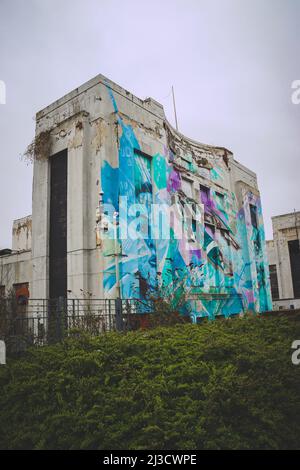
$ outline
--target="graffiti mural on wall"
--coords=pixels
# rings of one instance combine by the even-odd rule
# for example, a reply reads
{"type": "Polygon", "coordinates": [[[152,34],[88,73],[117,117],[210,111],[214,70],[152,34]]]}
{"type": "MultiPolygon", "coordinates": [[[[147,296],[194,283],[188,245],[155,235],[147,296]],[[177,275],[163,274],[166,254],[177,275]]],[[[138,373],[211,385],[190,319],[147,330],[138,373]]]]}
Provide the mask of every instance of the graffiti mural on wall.
{"type": "Polygon", "coordinates": [[[176,305],[185,313],[194,317],[237,314],[248,310],[261,311],[271,309],[271,303],[268,273],[268,264],[265,257],[265,240],[260,199],[250,191],[243,188],[243,200],[239,207],[235,193],[215,188],[227,187],[224,182],[228,175],[228,162],[224,159],[213,164],[203,160],[199,167],[187,152],[180,164],[170,141],[170,130],[166,129],[169,144],[163,151],[152,156],[146,155],[141,149],[136,133],[131,125],[127,123],[118,110],[113,91],[107,87],[119,129],[118,164],[115,168],[106,160],[102,163],[101,180],[103,195],[103,213],[110,226],[102,231],[103,251],[105,263],[103,275],[104,290],[107,297],[121,296],[125,298],[145,298],[158,292],[176,305]],[[200,186],[193,186],[193,180],[187,178],[186,170],[200,178],[200,186]],[[153,218],[158,211],[160,219],[153,218]]]}

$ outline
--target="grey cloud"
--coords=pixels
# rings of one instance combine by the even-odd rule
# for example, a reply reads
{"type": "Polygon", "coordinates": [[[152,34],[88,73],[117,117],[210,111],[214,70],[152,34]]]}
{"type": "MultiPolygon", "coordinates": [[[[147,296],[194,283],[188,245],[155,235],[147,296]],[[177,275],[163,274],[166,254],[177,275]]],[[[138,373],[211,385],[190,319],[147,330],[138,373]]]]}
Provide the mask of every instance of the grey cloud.
{"type": "Polygon", "coordinates": [[[187,135],[202,142],[226,146],[233,150],[237,159],[258,173],[266,224],[267,236],[271,237],[270,216],[299,209],[300,137],[300,106],[291,104],[291,82],[300,78],[300,2],[295,0],[170,0],[148,2],[139,0],[108,1],[96,0],[0,0],[0,79],[5,81],[7,88],[7,105],[0,105],[0,157],[1,161],[0,184],[0,247],[9,246],[12,219],[31,213],[31,193],[32,169],[20,161],[19,156],[34,136],[34,114],[40,109],[97,74],[102,73],[142,98],[150,96],[162,102],[170,121],[174,122],[170,92],[171,84],[175,87],[180,130],[187,135]]]}

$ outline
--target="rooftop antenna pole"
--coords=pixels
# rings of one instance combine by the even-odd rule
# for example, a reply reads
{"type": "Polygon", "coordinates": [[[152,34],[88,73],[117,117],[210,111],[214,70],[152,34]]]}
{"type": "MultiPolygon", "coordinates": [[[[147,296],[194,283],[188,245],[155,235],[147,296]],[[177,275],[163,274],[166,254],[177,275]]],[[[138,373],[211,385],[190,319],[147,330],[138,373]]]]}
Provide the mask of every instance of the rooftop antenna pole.
{"type": "Polygon", "coordinates": [[[174,88],[172,84],[172,93],[173,99],[174,113],[175,117],[176,129],[178,132],[178,123],[177,119],[176,106],[175,101],[174,88]]]}
{"type": "Polygon", "coordinates": [[[299,244],[299,250],[300,248],[300,240],[298,230],[297,222],[297,218],[296,209],[294,208],[295,223],[295,227],[297,239],[299,244]]]}

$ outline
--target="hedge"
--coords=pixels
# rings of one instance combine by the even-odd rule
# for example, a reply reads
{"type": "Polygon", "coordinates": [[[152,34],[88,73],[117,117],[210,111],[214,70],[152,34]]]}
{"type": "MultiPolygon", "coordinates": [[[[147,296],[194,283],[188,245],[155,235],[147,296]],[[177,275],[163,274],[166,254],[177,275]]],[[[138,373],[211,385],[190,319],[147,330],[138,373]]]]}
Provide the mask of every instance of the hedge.
{"type": "Polygon", "coordinates": [[[5,366],[0,366],[0,449],[166,449],[170,450],[199,449],[300,449],[300,368],[291,363],[291,343],[300,337],[300,321],[296,319],[250,316],[195,325],[185,324],[127,333],[107,333],[95,338],[76,332],[65,343],[28,350],[24,357],[12,360],[5,366]]]}

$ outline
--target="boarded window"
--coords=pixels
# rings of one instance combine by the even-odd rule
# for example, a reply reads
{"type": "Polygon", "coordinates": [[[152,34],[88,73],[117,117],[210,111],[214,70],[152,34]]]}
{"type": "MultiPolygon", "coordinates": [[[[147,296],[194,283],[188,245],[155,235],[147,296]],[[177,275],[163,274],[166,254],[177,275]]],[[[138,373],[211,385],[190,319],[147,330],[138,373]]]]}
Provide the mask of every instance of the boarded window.
{"type": "Polygon", "coordinates": [[[29,297],[29,283],[27,282],[23,283],[18,283],[13,285],[13,287],[17,301],[17,304],[20,305],[27,305],[29,297]]]}
{"type": "Polygon", "coordinates": [[[271,291],[273,300],[278,300],[279,298],[279,290],[278,281],[277,270],[276,265],[270,265],[269,267],[270,275],[271,291]]]}
{"type": "Polygon", "coordinates": [[[26,315],[26,311],[29,297],[29,284],[30,283],[27,282],[23,283],[18,283],[13,285],[14,290],[17,303],[16,308],[16,315],[19,317],[26,315]]]}
{"type": "Polygon", "coordinates": [[[300,241],[298,240],[288,241],[291,270],[292,280],[294,293],[294,297],[296,298],[300,298],[300,241]]]}

